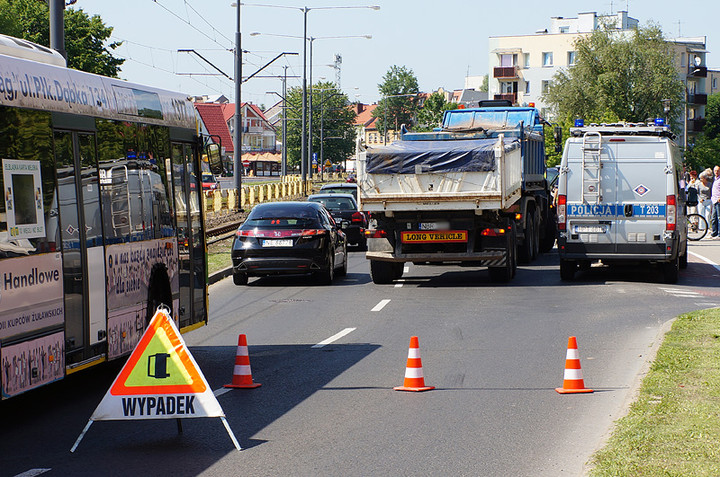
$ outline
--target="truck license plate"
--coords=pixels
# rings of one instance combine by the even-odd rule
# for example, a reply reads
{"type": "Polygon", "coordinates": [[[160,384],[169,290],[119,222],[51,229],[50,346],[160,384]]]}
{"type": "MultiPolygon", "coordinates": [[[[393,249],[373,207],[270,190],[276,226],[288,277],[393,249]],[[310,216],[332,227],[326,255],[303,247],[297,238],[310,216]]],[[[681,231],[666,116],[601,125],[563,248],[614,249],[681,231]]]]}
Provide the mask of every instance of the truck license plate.
{"type": "Polygon", "coordinates": [[[402,243],[458,243],[467,242],[467,231],[442,231],[438,232],[426,231],[406,231],[401,233],[401,239],[402,243]]]}
{"type": "Polygon", "coordinates": [[[425,230],[447,230],[451,227],[448,222],[427,222],[423,223],[419,223],[419,229],[424,231],[425,230]]]}

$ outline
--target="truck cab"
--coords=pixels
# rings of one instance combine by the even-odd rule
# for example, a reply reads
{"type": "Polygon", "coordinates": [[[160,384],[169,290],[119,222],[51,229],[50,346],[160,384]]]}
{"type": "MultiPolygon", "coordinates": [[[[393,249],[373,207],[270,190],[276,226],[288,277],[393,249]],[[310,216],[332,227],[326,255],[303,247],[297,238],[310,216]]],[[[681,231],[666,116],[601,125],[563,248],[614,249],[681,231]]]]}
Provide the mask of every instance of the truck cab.
{"type": "Polygon", "coordinates": [[[687,224],[685,216],[685,194],[680,184],[681,158],[671,130],[659,121],[657,123],[594,125],[571,128],[571,137],[567,140],[561,164],[558,185],[558,247],[562,280],[572,280],[579,266],[585,268],[598,259],[604,263],[642,261],[660,264],[665,283],[676,283],[680,268],[687,266],[687,224]]]}

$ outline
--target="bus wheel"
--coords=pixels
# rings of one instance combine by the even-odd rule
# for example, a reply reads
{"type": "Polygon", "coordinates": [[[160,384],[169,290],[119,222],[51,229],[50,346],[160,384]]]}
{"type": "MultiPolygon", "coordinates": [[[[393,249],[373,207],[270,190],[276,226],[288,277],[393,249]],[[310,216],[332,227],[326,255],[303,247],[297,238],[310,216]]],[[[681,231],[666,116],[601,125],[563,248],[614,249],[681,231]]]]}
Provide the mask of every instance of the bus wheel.
{"type": "Polygon", "coordinates": [[[148,290],[147,313],[146,325],[147,325],[160,305],[166,305],[168,308],[172,317],[172,307],[173,303],[170,282],[166,269],[163,265],[155,265],[151,272],[148,290]]]}

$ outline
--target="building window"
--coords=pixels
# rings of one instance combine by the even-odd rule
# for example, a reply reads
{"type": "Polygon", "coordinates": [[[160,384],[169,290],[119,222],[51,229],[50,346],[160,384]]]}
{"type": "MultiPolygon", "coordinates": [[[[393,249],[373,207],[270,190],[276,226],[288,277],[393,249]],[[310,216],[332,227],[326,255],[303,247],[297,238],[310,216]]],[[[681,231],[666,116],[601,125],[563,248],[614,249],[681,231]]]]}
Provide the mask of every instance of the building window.
{"type": "Polygon", "coordinates": [[[530,92],[530,83],[531,82],[527,81],[525,83],[525,94],[529,94],[530,92]]]}
{"type": "Polygon", "coordinates": [[[550,82],[549,80],[543,80],[542,83],[542,94],[546,94],[549,92],[550,82]]]}
{"type": "Polygon", "coordinates": [[[551,52],[543,52],[542,55],[543,62],[542,63],[544,67],[548,67],[553,66],[553,53],[551,52]]]}
{"type": "Polygon", "coordinates": [[[713,78],[712,81],[712,90],[717,89],[717,78],[713,78]]]}
{"type": "Polygon", "coordinates": [[[569,33],[569,26],[561,26],[560,29],[560,33],[569,33]]]}
{"type": "Polygon", "coordinates": [[[524,53],[523,56],[523,64],[525,68],[529,68],[530,66],[530,54],[528,53],[524,53]]]}
{"type": "Polygon", "coordinates": [[[567,62],[569,66],[575,65],[576,63],[577,56],[577,52],[575,51],[568,51],[567,54],[567,62]]]}
{"type": "Polygon", "coordinates": [[[686,65],[686,53],[684,52],[681,53],[680,61],[681,67],[685,67],[686,65]]]}
{"type": "Polygon", "coordinates": [[[517,63],[517,54],[501,54],[500,57],[500,66],[503,67],[511,67],[516,65],[517,63]]]}

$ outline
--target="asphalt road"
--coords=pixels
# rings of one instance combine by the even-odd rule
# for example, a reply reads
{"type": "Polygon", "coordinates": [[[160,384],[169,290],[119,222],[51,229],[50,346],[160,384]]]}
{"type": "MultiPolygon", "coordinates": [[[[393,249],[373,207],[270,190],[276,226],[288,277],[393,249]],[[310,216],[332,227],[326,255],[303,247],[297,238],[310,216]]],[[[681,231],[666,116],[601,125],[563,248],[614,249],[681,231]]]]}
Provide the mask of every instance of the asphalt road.
{"type": "Polygon", "coordinates": [[[305,277],[252,279],[247,287],[235,287],[229,278],[211,286],[209,325],[184,336],[217,397],[244,451],[236,452],[219,419],[185,419],[181,436],[174,421],[100,422],[93,425],[75,454],[68,451],[120,368],[116,363],[73,376],[61,383],[0,404],[0,475],[14,475],[34,469],[53,469],[47,475],[414,475],[505,475],[536,476],[581,475],[583,465],[632,397],[631,391],[669,319],[683,312],[720,305],[720,271],[708,261],[720,260],[720,241],[692,244],[690,262],[677,285],[664,285],[653,268],[595,268],[578,274],[574,283],[560,282],[556,253],[547,254],[530,266],[520,267],[514,281],[506,285],[491,284],[486,271],[437,266],[409,266],[402,280],[384,287],[372,284],[362,252],[352,252],[348,276],[324,287],[305,277]],[[560,395],[553,390],[562,385],[567,339],[577,335],[585,385],[596,390],[592,395],[560,395]],[[402,385],[410,336],[419,336],[425,382],[437,389],[423,393],[395,392],[392,387],[402,385]],[[254,380],[263,386],[252,390],[220,390],[231,381],[238,334],[247,334],[254,380]],[[344,334],[328,345],[316,347],[326,339],[344,334]]]}

